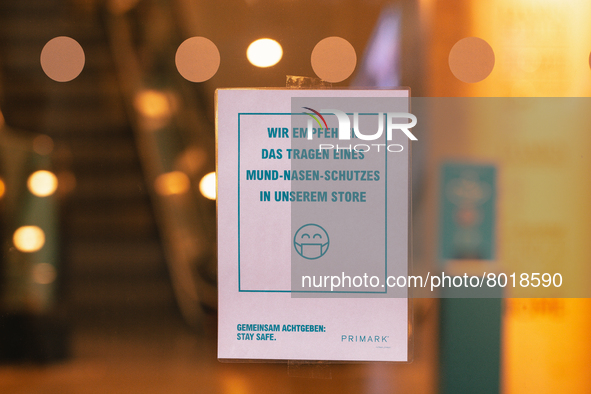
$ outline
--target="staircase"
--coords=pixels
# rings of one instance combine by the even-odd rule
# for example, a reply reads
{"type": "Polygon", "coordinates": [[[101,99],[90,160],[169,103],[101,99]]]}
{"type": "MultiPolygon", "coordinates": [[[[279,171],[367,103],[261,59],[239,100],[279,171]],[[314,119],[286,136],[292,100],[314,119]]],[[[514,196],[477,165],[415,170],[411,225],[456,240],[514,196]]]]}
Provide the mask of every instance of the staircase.
{"type": "Polygon", "coordinates": [[[54,155],[56,172],[71,171],[75,177],[75,188],[63,200],[61,216],[62,220],[63,268],[61,274],[66,276],[66,299],[71,316],[103,319],[132,317],[138,314],[168,315],[176,309],[159,237],[139,162],[133,135],[126,115],[105,33],[96,14],[73,8],[71,2],[63,0],[0,1],[0,105],[7,124],[13,128],[49,135],[55,143],[54,155]],[[46,42],[55,37],[64,35],[76,39],[85,50],[86,62],[83,72],[73,81],[61,83],[51,80],[43,73],[39,61],[41,51],[46,42]]]}

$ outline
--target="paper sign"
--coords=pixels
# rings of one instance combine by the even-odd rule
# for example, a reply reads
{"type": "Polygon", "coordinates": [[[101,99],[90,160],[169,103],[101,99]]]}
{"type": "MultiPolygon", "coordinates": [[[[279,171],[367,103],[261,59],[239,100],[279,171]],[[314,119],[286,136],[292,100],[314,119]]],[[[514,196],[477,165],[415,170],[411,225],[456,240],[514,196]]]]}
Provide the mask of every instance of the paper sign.
{"type": "Polygon", "coordinates": [[[406,289],[396,286],[396,278],[408,276],[409,250],[409,173],[410,141],[417,138],[411,132],[416,119],[409,111],[408,90],[242,90],[222,89],[217,91],[218,261],[219,317],[218,358],[227,359],[365,361],[408,361],[408,301],[406,289]]]}

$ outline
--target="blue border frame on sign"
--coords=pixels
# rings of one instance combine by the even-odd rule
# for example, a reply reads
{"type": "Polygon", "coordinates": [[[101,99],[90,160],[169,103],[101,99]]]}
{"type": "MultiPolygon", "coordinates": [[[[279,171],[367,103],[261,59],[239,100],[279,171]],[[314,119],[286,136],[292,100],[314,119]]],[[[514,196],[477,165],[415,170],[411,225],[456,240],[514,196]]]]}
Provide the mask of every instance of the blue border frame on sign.
{"type": "MultiPolygon", "coordinates": [[[[241,288],[240,268],[241,270],[240,261],[240,189],[241,168],[240,164],[241,156],[240,138],[241,140],[240,126],[241,122],[240,117],[243,115],[257,115],[261,116],[276,115],[290,116],[295,115],[309,115],[303,112],[301,113],[238,113],[238,227],[238,292],[245,292],[282,293],[324,293],[347,294],[387,294],[388,289],[387,282],[388,273],[387,268],[388,262],[387,255],[388,240],[387,233],[387,224],[388,220],[387,215],[387,206],[388,202],[387,193],[388,188],[387,185],[388,179],[387,150],[384,151],[385,159],[385,175],[384,179],[385,191],[385,212],[384,216],[385,220],[385,275],[384,282],[386,285],[383,291],[322,291],[286,290],[246,290],[241,288]]],[[[378,115],[376,114],[362,113],[359,115],[378,115]]]]}

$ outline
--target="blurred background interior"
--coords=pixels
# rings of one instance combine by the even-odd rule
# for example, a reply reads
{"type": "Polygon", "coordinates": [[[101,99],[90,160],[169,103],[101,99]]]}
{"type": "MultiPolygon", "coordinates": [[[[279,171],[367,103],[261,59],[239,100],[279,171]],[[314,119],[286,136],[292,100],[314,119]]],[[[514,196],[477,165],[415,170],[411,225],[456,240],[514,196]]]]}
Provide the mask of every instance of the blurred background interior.
{"type": "MultiPolygon", "coordinates": [[[[334,365],[219,363],[216,358],[216,242],[214,90],[223,87],[286,87],[286,76],[323,77],[321,64],[311,65],[311,54],[317,43],[330,36],[344,37],[356,51],[356,65],[351,75],[328,85],[339,88],[409,86],[414,97],[588,98],[590,91],[591,5],[588,1],[526,0],[320,0],[26,0],[0,2],[0,357],[0,392],[9,393],[358,393],[591,393],[591,303],[586,299],[556,298],[515,298],[479,300],[415,299],[413,309],[414,362],[407,364],[350,364],[334,365]],[[175,55],[182,42],[194,36],[207,37],[219,50],[219,70],[214,51],[201,60],[213,68],[213,76],[197,81],[183,74],[175,55]],[[494,61],[482,54],[483,63],[467,58],[452,62],[451,47],[466,37],[481,37],[493,48],[494,61]],[[268,37],[280,44],[279,62],[267,67],[256,66],[257,58],[245,56],[250,43],[268,37]],[[57,47],[51,53],[50,41],[58,36],[57,47]]],[[[413,209],[414,265],[417,273],[441,266],[439,223],[445,205],[440,203],[441,170],[448,162],[495,167],[497,195],[492,253],[476,258],[519,267],[519,261],[537,261],[550,272],[576,271],[585,285],[591,259],[590,120],[581,101],[568,102],[574,123],[540,131],[514,125],[510,132],[501,130],[508,125],[481,109],[446,100],[450,108],[472,108],[455,112],[436,102],[420,108],[418,140],[413,146],[413,209]],[[458,127],[437,128],[452,112],[458,127]]],[[[538,113],[543,106],[511,100],[514,120],[538,113]]],[[[323,69],[341,67],[338,56],[323,69]]]]}

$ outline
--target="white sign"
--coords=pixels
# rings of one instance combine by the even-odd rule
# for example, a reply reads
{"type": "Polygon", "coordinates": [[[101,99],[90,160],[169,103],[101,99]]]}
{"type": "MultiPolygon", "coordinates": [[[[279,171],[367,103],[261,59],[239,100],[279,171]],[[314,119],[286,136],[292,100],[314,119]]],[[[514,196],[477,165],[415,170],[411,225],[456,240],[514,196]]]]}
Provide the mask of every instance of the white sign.
{"type": "Polygon", "coordinates": [[[218,358],[223,359],[313,360],[352,361],[408,361],[408,302],[406,290],[389,286],[397,282],[388,278],[408,275],[409,237],[409,174],[410,140],[415,138],[410,129],[417,123],[410,111],[408,90],[365,90],[222,89],[217,91],[218,257],[219,321],[218,358]]]}

